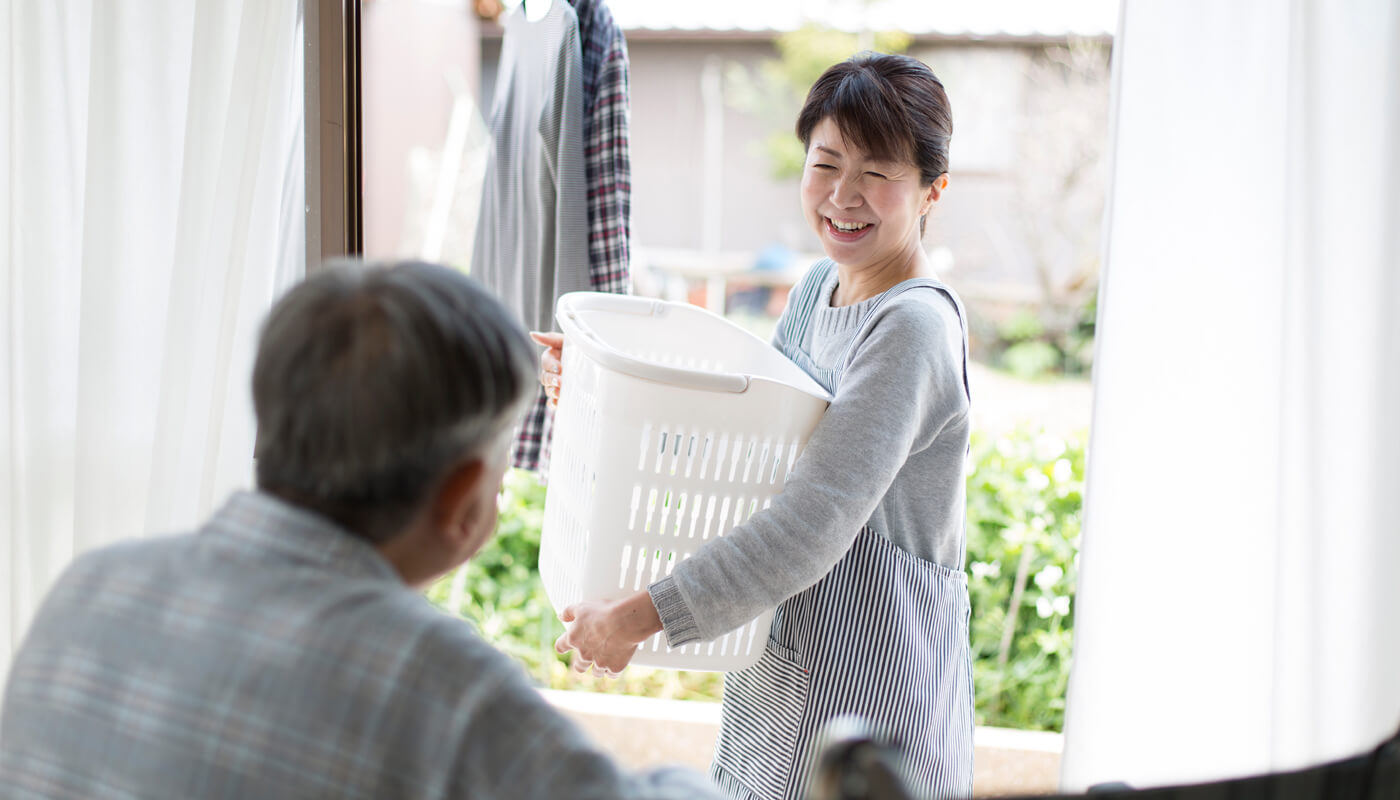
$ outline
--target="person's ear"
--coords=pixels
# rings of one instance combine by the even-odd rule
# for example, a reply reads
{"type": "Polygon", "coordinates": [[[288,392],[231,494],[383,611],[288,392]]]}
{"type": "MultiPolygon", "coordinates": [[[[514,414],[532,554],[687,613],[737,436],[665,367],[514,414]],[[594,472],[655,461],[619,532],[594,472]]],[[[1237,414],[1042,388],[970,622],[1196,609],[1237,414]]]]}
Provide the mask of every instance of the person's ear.
{"type": "Polygon", "coordinates": [[[920,216],[928,214],[934,204],[941,198],[941,194],[945,191],[948,185],[948,177],[947,173],[943,173],[936,178],[931,184],[926,193],[921,204],[920,216]]]}
{"type": "Polygon", "coordinates": [[[433,500],[432,519],[434,528],[455,547],[463,545],[466,541],[475,537],[478,532],[473,530],[475,522],[483,517],[482,503],[495,503],[495,491],[482,491],[482,482],[488,479],[485,462],[480,457],[458,463],[453,467],[441,484],[433,500]]]}

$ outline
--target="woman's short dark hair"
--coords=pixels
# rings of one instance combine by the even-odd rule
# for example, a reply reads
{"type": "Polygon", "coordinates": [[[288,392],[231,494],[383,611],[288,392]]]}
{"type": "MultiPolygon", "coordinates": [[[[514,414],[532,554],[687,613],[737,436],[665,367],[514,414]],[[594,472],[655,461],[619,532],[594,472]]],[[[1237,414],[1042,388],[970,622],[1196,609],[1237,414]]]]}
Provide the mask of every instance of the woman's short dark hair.
{"type": "Polygon", "coordinates": [[[952,129],[951,108],[942,83],[925,63],[908,56],[864,52],[828,68],[812,86],[797,120],[796,132],[805,147],[810,145],[811,131],[824,119],[832,118],[846,141],[877,160],[910,161],[918,166],[923,185],[928,185],[948,171],[948,152],[952,129]]]}
{"type": "Polygon", "coordinates": [[[390,537],[417,511],[447,470],[467,457],[489,457],[486,449],[503,440],[536,385],[535,348],[504,307],[467,276],[450,268],[419,262],[379,266],[347,261],[332,263],[288,292],[273,308],[263,326],[251,384],[258,427],[256,471],[260,487],[327,516],[374,543],[390,537]]]}

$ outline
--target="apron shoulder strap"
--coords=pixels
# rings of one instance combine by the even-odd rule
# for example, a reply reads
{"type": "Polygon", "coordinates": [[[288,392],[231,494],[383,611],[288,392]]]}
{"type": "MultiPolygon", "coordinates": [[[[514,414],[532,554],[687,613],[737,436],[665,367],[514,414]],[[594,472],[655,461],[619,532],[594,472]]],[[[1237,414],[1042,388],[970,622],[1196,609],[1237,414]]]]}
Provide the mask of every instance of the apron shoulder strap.
{"type": "Polygon", "coordinates": [[[820,299],[821,291],[830,273],[830,260],[824,258],[816,263],[806,274],[793,289],[789,297],[779,330],[789,349],[797,347],[802,334],[806,329],[820,299]]]}
{"type": "Polygon", "coordinates": [[[857,333],[849,346],[841,363],[848,367],[857,342],[861,341],[868,332],[868,327],[873,324],[877,311],[891,300],[909,291],[924,288],[935,290],[942,294],[952,305],[958,316],[961,331],[962,349],[962,379],[965,393],[970,403],[971,395],[968,374],[969,347],[967,318],[960,300],[950,288],[938,281],[930,278],[916,278],[903,282],[889,290],[865,313],[857,333]]]}

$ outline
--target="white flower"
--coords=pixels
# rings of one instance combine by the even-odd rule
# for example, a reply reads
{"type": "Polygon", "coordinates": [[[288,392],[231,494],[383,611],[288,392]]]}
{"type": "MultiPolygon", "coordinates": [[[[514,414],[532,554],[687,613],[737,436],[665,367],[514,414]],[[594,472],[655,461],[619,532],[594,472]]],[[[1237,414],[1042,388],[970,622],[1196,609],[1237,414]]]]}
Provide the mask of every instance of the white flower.
{"type": "Polygon", "coordinates": [[[1057,596],[1053,602],[1054,611],[1058,614],[1062,616],[1068,615],[1070,608],[1070,598],[1067,596],[1057,596]]]}
{"type": "Polygon", "coordinates": [[[1038,615],[1042,619],[1051,617],[1054,612],[1054,608],[1051,600],[1047,597],[1042,596],[1038,598],[1036,606],[1038,615]]]}
{"type": "Polygon", "coordinates": [[[1023,476],[1030,487],[1036,491],[1042,491],[1050,486],[1050,478],[1043,473],[1039,468],[1031,467],[1026,470],[1023,476]]]}
{"type": "Polygon", "coordinates": [[[1038,461],[1044,463],[1058,458],[1064,454],[1066,447],[1064,441],[1057,437],[1047,434],[1043,434],[1036,437],[1033,444],[1034,457],[1038,461]]]}
{"type": "Polygon", "coordinates": [[[979,579],[996,578],[1000,576],[1000,562],[975,562],[970,565],[970,570],[975,578],[979,579]]]}
{"type": "Polygon", "coordinates": [[[1041,589],[1045,591],[1051,590],[1055,585],[1064,575],[1063,569],[1056,565],[1052,564],[1047,566],[1034,576],[1034,583],[1041,589]]]}
{"type": "Polygon", "coordinates": [[[1014,523],[1002,531],[1002,537],[1008,544],[1019,544],[1026,541],[1029,535],[1030,531],[1024,523],[1014,523]]]}
{"type": "Polygon", "coordinates": [[[1072,479],[1073,475],[1073,471],[1072,466],[1067,459],[1061,458],[1056,461],[1052,469],[1052,477],[1058,483],[1065,483],[1072,479]]]}

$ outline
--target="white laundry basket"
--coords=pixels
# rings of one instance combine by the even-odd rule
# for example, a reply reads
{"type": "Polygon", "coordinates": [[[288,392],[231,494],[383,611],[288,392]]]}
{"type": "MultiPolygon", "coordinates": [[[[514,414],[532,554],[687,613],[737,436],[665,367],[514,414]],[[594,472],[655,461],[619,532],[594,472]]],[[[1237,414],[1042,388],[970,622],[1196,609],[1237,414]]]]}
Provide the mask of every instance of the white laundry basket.
{"type": "MultiPolygon", "coordinates": [[[[767,343],[718,316],[691,305],[600,293],[574,292],[559,298],[556,317],[565,336],[562,397],[556,412],[540,557],[542,582],[556,611],[583,599],[611,599],[632,594],[664,576],[711,538],[721,536],[770,502],[781,489],[830,398],[814,380],[767,343]]],[[[769,612],[714,641],[669,649],[662,633],[642,643],[631,664],[691,670],[737,670],[754,664],[764,648],[773,613],[769,612]]]]}

